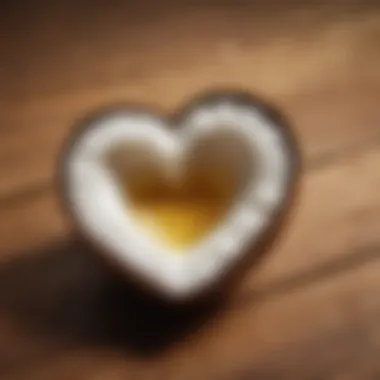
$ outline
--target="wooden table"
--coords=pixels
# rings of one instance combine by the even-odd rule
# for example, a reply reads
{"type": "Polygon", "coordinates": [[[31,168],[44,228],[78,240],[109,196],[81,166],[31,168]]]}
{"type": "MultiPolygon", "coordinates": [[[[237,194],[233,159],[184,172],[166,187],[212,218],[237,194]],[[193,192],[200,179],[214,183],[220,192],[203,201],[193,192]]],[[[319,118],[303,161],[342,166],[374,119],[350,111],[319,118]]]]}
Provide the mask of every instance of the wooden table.
{"type": "Polygon", "coordinates": [[[124,2],[31,2],[22,6],[5,2],[0,13],[0,372],[0,379],[56,380],[171,379],[175,380],[250,379],[380,379],[380,127],[380,8],[368,1],[314,1],[296,7],[295,2],[258,1],[253,5],[230,1],[208,3],[179,1],[174,4],[162,1],[131,4],[124,2]],[[131,101],[157,105],[169,113],[194,93],[217,86],[246,88],[276,103],[287,115],[298,133],[304,154],[305,171],[298,206],[284,234],[270,255],[239,284],[224,305],[207,303],[178,310],[142,298],[95,262],[91,253],[72,238],[70,227],[58,203],[54,180],[54,168],[61,143],[76,119],[101,105],[131,101]]]}

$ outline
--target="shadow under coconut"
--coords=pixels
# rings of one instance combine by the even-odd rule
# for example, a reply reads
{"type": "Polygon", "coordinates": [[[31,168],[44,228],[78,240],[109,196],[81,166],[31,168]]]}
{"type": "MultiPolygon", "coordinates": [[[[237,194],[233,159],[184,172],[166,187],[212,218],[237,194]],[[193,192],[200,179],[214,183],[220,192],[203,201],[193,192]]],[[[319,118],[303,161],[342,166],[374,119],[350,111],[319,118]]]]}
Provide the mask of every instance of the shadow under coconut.
{"type": "Polygon", "coordinates": [[[202,327],[206,328],[210,319],[216,317],[226,309],[226,305],[238,308],[248,304],[252,304],[261,297],[253,288],[234,296],[231,303],[230,294],[246,275],[252,275],[252,270],[259,267],[262,260],[273,247],[278,238],[286,231],[283,227],[289,216],[289,211],[295,198],[291,197],[279,214],[272,226],[261,237],[251,254],[248,254],[230,274],[223,285],[212,290],[208,295],[189,303],[179,304],[166,303],[152,296],[130,282],[114,268],[106,264],[92,248],[82,240],[74,237],[45,247],[33,252],[27,252],[19,258],[0,266],[0,318],[6,316],[36,337],[55,342],[60,346],[90,347],[110,347],[128,350],[140,356],[154,355],[193,334],[202,327]]]}
{"type": "Polygon", "coordinates": [[[0,267],[0,313],[9,316],[29,330],[45,338],[61,341],[77,346],[112,346],[135,351],[139,355],[153,354],[164,349],[200,328],[207,319],[221,311],[223,301],[216,295],[189,304],[179,305],[168,304],[145,293],[119,276],[97,258],[88,246],[80,240],[73,239],[24,256],[0,267]]]}

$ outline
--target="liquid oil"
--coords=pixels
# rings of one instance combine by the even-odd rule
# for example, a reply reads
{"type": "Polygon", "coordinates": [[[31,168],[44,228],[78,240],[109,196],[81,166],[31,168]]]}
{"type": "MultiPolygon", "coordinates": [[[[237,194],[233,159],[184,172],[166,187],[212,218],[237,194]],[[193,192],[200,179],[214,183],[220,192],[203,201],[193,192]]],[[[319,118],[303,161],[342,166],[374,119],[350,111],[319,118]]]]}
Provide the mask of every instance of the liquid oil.
{"type": "Polygon", "coordinates": [[[126,185],[126,190],[132,203],[132,214],[138,223],[145,229],[147,234],[162,242],[166,246],[180,252],[199,241],[221,221],[232,201],[233,189],[230,183],[224,179],[222,173],[200,177],[194,176],[176,185],[157,182],[152,183],[146,182],[144,186],[133,187],[126,185]]]}

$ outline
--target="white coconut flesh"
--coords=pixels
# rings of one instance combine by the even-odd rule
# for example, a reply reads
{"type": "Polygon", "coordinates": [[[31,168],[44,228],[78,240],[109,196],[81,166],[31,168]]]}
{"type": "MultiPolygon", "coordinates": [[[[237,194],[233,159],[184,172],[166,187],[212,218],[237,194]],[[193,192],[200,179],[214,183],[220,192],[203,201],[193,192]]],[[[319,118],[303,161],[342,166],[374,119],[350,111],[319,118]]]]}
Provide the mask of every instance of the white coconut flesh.
{"type": "Polygon", "coordinates": [[[176,298],[185,298],[209,286],[245,253],[247,246],[254,245],[271,222],[286,196],[289,176],[292,169],[289,148],[277,125],[254,107],[225,101],[198,108],[191,112],[173,129],[163,120],[147,113],[124,110],[96,120],[73,142],[65,166],[65,177],[67,196],[77,221],[86,234],[120,265],[151,284],[164,295],[176,298]]]}

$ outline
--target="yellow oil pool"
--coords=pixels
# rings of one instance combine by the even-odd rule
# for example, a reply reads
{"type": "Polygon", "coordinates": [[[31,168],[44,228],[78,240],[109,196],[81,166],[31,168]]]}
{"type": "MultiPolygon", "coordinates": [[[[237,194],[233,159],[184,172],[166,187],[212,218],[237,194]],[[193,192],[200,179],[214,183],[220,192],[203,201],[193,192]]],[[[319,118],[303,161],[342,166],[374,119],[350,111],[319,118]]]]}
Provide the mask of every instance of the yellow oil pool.
{"type": "Polygon", "coordinates": [[[138,223],[146,230],[148,235],[153,236],[170,248],[180,251],[184,250],[201,239],[206,233],[211,231],[224,215],[228,207],[231,200],[231,192],[226,190],[226,186],[216,186],[212,187],[207,184],[191,185],[187,184],[181,187],[175,189],[168,186],[162,186],[151,191],[146,191],[135,194],[132,198],[132,213],[138,223]]]}

